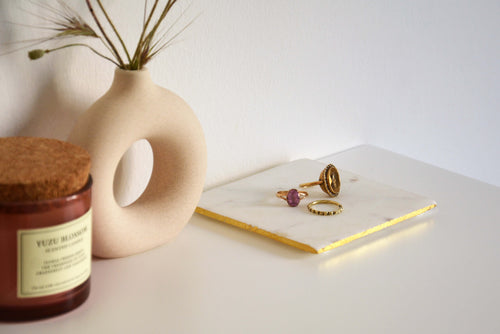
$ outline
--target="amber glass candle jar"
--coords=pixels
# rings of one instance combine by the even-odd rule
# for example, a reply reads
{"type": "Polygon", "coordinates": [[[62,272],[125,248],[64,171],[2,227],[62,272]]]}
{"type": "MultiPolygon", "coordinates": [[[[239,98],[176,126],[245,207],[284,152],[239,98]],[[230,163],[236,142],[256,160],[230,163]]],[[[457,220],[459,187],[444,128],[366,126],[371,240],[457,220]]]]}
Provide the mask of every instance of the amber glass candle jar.
{"type": "Polygon", "coordinates": [[[82,304],[88,297],[90,290],[91,252],[91,196],[90,157],[84,149],[68,143],[52,139],[25,137],[0,138],[0,321],[29,320],[51,316],[69,311],[82,304]]]}

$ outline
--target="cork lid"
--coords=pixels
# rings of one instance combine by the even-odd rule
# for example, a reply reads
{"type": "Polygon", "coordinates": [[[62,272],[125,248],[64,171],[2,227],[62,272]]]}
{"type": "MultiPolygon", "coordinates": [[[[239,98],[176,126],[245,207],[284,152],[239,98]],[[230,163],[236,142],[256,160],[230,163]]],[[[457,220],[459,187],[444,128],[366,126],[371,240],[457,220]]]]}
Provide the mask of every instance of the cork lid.
{"type": "Polygon", "coordinates": [[[0,139],[0,201],[8,202],[42,200],[68,196],[83,188],[87,182],[90,170],[90,156],[88,152],[80,147],[69,143],[54,139],[30,137],[9,137],[0,139]]]}

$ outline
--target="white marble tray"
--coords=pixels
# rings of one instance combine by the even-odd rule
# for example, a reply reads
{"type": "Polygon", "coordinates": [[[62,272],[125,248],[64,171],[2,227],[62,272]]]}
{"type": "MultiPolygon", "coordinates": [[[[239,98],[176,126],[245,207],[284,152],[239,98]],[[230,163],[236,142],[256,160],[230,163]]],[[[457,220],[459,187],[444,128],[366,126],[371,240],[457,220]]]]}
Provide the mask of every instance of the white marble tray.
{"type": "Polygon", "coordinates": [[[347,171],[339,170],[342,185],[340,193],[337,197],[331,198],[321,191],[319,186],[303,189],[299,188],[299,184],[318,180],[320,173],[326,165],[314,160],[301,159],[282,165],[222,186],[217,187],[204,192],[197,207],[196,212],[229,224],[254,232],[309,252],[318,254],[330,250],[418,215],[435,207],[436,202],[428,198],[370,180],[347,171]],[[310,213],[307,208],[307,204],[316,199],[331,199],[342,204],[344,209],[341,214],[330,216],[321,216],[310,213]],[[292,188],[308,192],[309,196],[302,200],[298,207],[289,207],[285,201],[275,196],[278,190],[288,190],[292,188]]]}

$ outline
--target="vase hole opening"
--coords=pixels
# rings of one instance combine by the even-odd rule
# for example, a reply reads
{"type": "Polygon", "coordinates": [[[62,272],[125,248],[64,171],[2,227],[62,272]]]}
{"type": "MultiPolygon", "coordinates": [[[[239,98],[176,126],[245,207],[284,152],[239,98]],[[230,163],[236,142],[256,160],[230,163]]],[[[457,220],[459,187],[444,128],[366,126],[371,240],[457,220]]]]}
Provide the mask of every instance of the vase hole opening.
{"type": "Polygon", "coordinates": [[[133,143],[121,158],[114,175],[113,186],[114,198],[118,205],[122,207],[126,207],[132,204],[139,199],[147,187],[151,177],[153,169],[154,160],[152,147],[146,139],[140,139],[133,143]]]}

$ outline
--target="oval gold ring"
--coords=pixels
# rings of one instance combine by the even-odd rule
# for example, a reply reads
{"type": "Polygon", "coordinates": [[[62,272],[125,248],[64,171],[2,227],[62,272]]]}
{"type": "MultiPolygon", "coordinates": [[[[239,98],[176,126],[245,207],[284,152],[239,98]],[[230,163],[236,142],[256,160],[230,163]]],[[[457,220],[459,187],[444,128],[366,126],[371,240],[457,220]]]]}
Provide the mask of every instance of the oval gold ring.
{"type": "Polygon", "coordinates": [[[331,215],[335,215],[341,213],[343,210],[343,206],[339,203],[334,201],[328,200],[317,200],[308,204],[307,207],[310,212],[314,214],[325,216],[331,215]],[[318,204],[327,204],[334,205],[338,207],[338,209],[333,211],[323,211],[317,210],[313,208],[313,207],[318,204]]]}
{"type": "Polygon", "coordinates": [[[330,164],[325,167],[321,173],[318,181],[300,184],[299,186],[305,188],[317,185],[320,185],[321,189],[331,197],[335,197],[339,194],[341,185],[340,178],[339,174],[336,168],[333,164],[330,164]]]}

